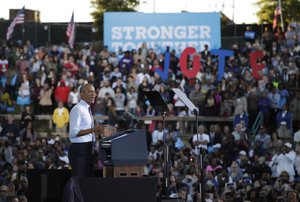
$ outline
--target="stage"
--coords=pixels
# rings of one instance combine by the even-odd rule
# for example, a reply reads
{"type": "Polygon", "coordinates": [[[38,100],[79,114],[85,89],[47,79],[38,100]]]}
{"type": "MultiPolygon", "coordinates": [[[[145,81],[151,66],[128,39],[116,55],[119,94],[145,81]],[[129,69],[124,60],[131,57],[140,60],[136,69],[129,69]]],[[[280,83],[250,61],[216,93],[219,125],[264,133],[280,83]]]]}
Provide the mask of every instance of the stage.
{"type": "Polygon", "coordinates": [[[81,202],[85,201],[90,202],[117,202],[121,201],[140,202],[153,202],[157,201],[156,197],[157,183],[157,177],[129,177],[107,178],[103,178],[101,171],[95,171],[95,177],[77,178],[79,177],[71,177],[71,170],[28,170],[28,181],[29,185],[28,196],[28,201],[33,202],[81,202]]]}

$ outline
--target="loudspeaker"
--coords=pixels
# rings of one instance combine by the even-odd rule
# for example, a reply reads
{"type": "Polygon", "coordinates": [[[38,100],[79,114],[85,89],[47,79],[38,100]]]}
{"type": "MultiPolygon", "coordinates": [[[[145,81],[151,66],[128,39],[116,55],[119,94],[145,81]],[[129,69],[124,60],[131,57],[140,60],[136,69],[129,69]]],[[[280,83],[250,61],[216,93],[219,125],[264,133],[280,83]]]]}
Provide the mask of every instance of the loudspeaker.
{"type": "Polygon", "coordinates": [[[157,177],[144,177],[128,178],[124,177],[120,178],[86,178],[72,177],[69,181],[64,190],[63,197],[63,202],[102,202],[121,202],[125,201],[136,202],[156,202],[157,177]]]}

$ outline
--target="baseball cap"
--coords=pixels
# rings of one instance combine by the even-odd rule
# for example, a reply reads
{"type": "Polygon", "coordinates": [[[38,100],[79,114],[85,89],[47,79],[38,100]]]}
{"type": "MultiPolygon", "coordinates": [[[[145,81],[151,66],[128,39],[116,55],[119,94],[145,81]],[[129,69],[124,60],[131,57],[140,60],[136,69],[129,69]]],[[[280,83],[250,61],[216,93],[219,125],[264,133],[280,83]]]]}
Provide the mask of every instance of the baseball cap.
{"type": "Polygon", "coordinates": [[[292,144],[288,142],[283,145],[289,148],[292,148],[292,144]]]}

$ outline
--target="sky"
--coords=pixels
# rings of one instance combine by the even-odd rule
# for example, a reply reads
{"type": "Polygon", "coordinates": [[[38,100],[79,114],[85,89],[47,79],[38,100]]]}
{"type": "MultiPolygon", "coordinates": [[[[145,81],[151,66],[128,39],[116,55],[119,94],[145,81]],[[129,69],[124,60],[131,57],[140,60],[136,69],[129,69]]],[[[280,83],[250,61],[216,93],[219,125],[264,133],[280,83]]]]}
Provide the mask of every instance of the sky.
{"type": "MultiPolygon", "coordinates": [[[[141,2],[138,10],[141,12],[150,13],[154,12],[159,13],[177,13],[182,11],[193,12],[218,12],[223,11],[230,19],[234,19],[235,23],[255,23],[258,21],[255,13],[257,12],[258,8],[252,4],[258,0],[140,0],[141,2]],[[234,13],[233,10],[233,1],[235,5],[234,13]]],[[[70,21],[72,12],[74,9],[74,17],[76,22],[90,22],[93,20],[90,14],[94,10],[91,6],[91,0],[0,0],[1,4],[0,11],[0,18],[9,19],[9,9],[17,9],[22,8],[23,4],[28,9],[40,11],[41,22],[66,22],[70,21]]]]}

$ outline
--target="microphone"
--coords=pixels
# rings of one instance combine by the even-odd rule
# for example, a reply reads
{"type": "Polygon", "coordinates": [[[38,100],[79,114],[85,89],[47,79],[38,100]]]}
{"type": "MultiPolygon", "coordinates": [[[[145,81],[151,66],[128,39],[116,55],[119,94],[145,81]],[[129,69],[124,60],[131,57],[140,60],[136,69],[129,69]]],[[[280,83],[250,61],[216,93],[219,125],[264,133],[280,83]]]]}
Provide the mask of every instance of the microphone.
{"type": "Polygon", "coordinates": [[[128,112],[124,112],[122,115],[122,118],[125,120],[130,122],[134,124],[141,124],[141,123],[137,118],[137,117],[132,114],[128,112]]]}

